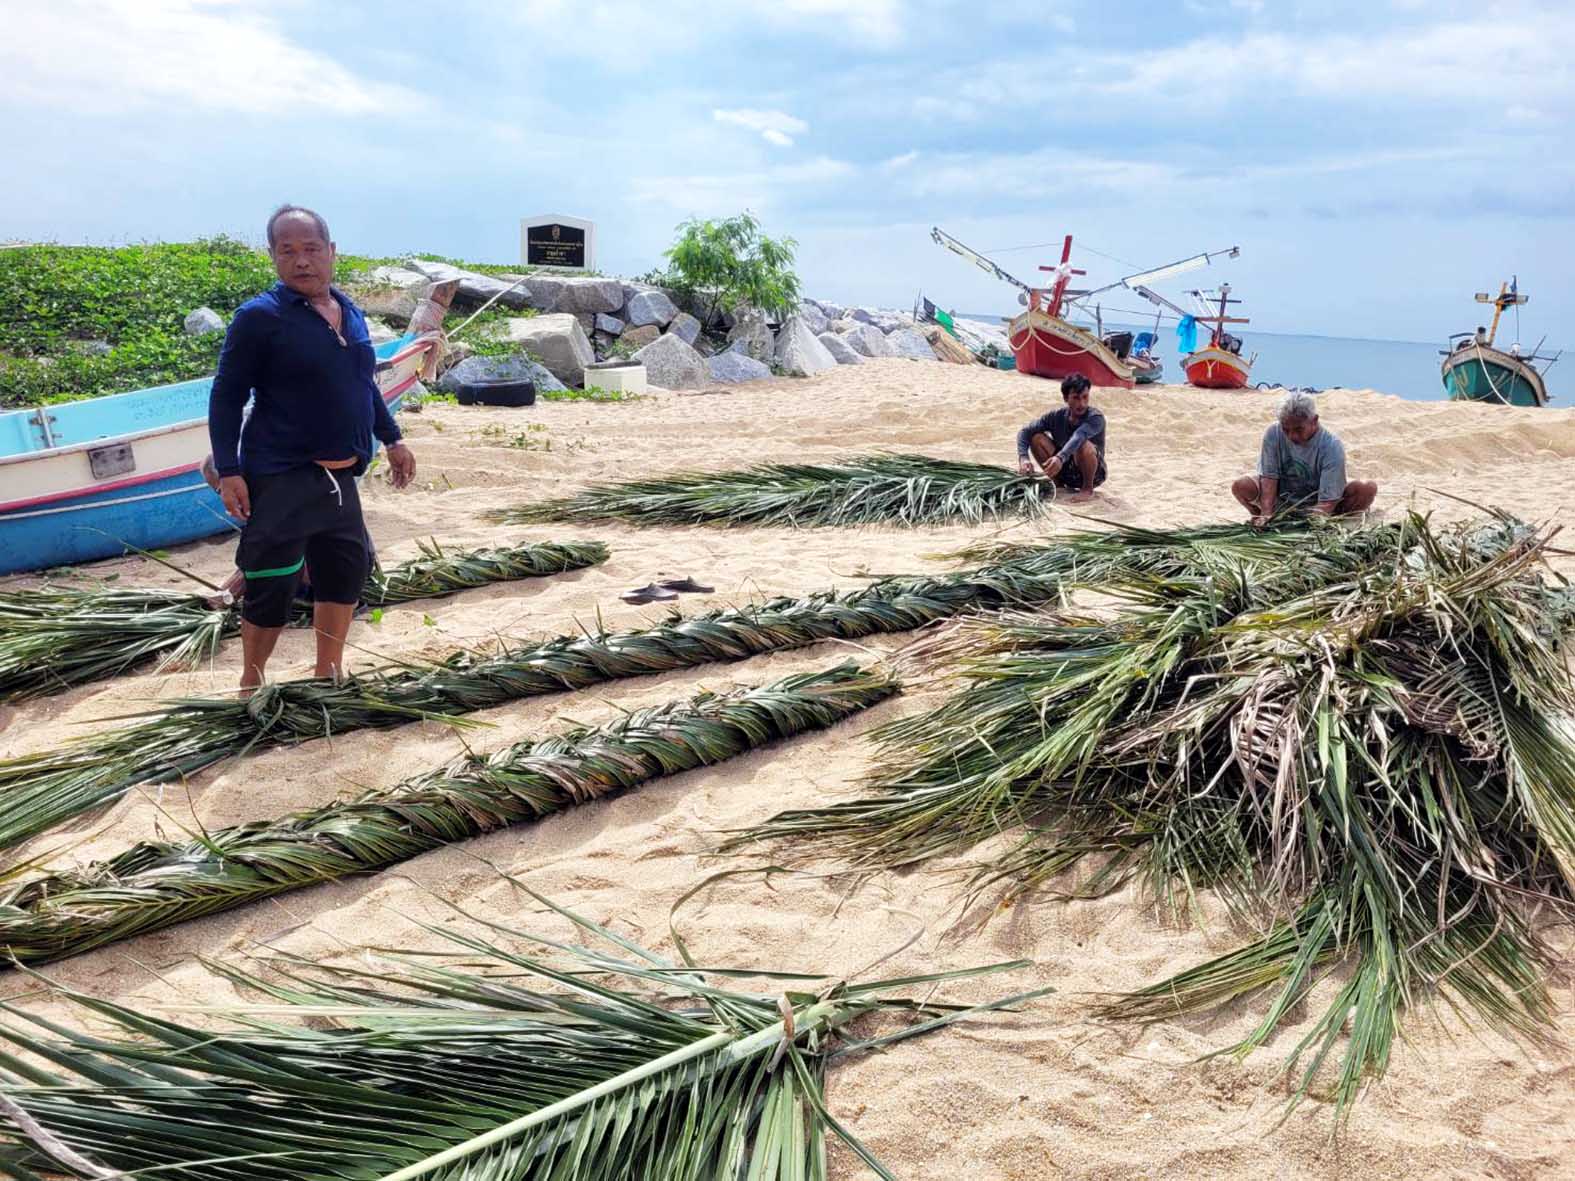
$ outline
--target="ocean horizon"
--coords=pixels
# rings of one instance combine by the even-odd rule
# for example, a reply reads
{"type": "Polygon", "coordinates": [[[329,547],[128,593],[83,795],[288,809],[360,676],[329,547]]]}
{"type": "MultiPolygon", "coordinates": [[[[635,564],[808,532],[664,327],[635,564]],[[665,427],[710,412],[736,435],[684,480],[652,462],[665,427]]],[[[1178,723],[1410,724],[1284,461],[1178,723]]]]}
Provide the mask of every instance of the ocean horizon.
{"type": "MultiPolygon", "coordinates": [[[[1445,341],[1425,342],[1254,331],[1241,333],[1244,356],[1258,355],[1251,370],[1253,383],[1320,389],[1333,388],[1371,389],[1418,401],[1447,401],[1440,371],[1445,341]]],[[[1575,382],[1575,354],[1550,367],[1546,380],[1552,407],[1575,405],[1575,382]],[[1572,372],[1568,386],[1560,379],[1567,364],[1572,372]]],[[[1175,324],[1164,324],[1160,328],[1158,351],[1165,364],[1164,381],[1177,384],[1185,380],[1176,363],[1175,324]]],[[[1152,320],[1142,325],[1111,318],[1105,322],[1106,329],[1152,331],[1152,320]]],[[[957,313],[963,317],[993,324],[1001,322],[1001,314],[957,313]]],[[[1551,344],[1542,346],[1541,355],[1557,354],[1560,348],[1551,344]]]]}

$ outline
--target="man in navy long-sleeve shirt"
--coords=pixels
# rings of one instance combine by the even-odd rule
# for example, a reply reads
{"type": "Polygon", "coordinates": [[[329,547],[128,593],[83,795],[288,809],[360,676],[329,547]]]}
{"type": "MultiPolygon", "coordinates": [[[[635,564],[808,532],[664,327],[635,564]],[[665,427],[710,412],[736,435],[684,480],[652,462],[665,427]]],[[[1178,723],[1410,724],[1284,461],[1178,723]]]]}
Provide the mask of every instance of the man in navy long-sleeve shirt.
{"type": "Polygon", "coordinates": [[[375,383],[376,360],[362,312],[332,284],[336,251],[323,218],[310,210],[284,205],[270,217],[267,228],[268,249],[281,282],[237,310],[228,331],[210,396],[209,425],[214,461],[226,510],[245,523],[236,560],[247,582],[243,608],[243,691],[261,684],[266,664],[284,625],[303,569],[309,572],[313,588],[317,653],[316,676],[335,677],[342,671],[344,644],[368,569],[367,537],[354,477],[366,471],[375,438],[385,444],[395,487],[410,483],[416,464],[375,383]],[[250,416],[242,418],[247,400],[254,402],[250,416]]]}
{"type": "Polygon", "coordinates": [[[1091,382],[1085,375],[1073,374],[1062,380],[1061,391],[1066,406],[1046,413],[1020,430],[1017,439],[1019,472],[1032,475],[1035,461],[1058,486],[1074,491],[1072,501],[1086,501],[1106,477],[1104,457],[1106,428],[1104,416],[1089,404],[1091,382]]]}

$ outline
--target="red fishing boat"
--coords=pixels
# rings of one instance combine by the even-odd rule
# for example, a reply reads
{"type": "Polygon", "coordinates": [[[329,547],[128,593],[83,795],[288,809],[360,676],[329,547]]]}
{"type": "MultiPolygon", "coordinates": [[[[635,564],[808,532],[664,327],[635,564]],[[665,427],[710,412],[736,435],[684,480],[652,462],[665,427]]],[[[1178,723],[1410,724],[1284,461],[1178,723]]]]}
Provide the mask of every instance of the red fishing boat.
{"type": "Polygon", "coordinates": [[[1186,330],[1188,323],[1212,325],[1208,344],[1182,356],[1180,363],[1189,383],[1197,387],[1217,389],[1240,389],[1248,387],[1251,367],[1256,357],[1246,358],[1241,357],[1242,339],[1224,330],[1224,325],[1249,323],[1248,319],[1226,315],[1228,305],[1241,301],[1229,298],[1229,283],[1221,285],[1217,294],[1219,305],[1216,313],[1209,305],[1217,293],[1194,291],[1189,293],[1201,308],[1203,314],[1193,314],[1141,285],[1131,287],[1135,292],[1158,306],[1169,308],[1181,318],[1181,329],[1186,330]]]}
{"type": "Polygon", "coordinates": [[[1209,344],[1183,358],[1181,363],[1190,384],[1203,388],[1239,389],[1248,387],[1252,360],[1240,356],[1241,339],[1223,330],[1226,323],[1249,323],[1246,318],[1226,316],[1227,304],[1241,302],[1229,298],[1230,284],[1222,284],[1219,290],[1219,306],[1217,315],[1198,318],[1198,322],[1213,324],[1209,344]]]}
{"type": "MultiPolygon", "coordinates": [[[[1093,385],[1132,388],[1138,376],[1126,355],[1133,339],[1131,333],[1116,333],[1108,338],[1067,321],[1063,314],[1068,305],[1123,285],[1137,291],[1141,282],[1158,280],[1209,264],[1216,255],[1237,256],[1238,249],[1205,253],[1122,279],[1093,291],[1069,291],[1072,276],[1086,273],[1070,266],[1072,235],[1065,235],[1059,266],[1039,268],[1054,275],[1050,287],[1033,287],[1013,277],[987,258],[934,227],[931,239],[1020,290],[1019,300],[1026,309],[1008,323],[1006,333],[1019,371],[1056,380],[1075,374],[1085,375],[1093,385]]],[[[1158,368],[1153,361],[1144,361],[1146,367],[1158,368]]]]}
{"type": "Polygon", "coordinates": [[[1007,336],[1015,357],[1018,371],[1057,380],[1076,374],[1086,376],[1093,385],[1131,388],[1134,384],[1134,372],[1095,335],[1070,323],[1061,317],[1066,291],[1072,276],[1086,273],[1069,266],[1072,236],[1066,234],[1060,264],[1056,267],[1040,267],[1054,275],[1054,284],[1048,289],[1030,288],[1027,309],[1008,324],[1007,336]]]}

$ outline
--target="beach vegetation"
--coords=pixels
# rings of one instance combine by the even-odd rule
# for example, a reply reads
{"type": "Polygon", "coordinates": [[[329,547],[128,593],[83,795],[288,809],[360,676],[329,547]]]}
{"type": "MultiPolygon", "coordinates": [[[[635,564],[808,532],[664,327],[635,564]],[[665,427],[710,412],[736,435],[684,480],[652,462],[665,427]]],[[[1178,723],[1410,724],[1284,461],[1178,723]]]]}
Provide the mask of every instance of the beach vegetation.
{"type": "Polygon", "coordinates": [[[758,218],[746,211],[728,219],[690,219],[680,224],[676,241],[665,253],[669,266],[662,282],[695,302],[706,313],[699,317],[703,326],[711,324],[719,311],[731,311],[748,306],[785,317],[797,306],[800,298],[800,284],[793,265],[797,243],[790,237],[773,238],[761,232],[758,218]]]}
{"type": "MultiPolygon", "coordinates": [[[[202,377],[215,371],[223,333],[188,336],[182,328],[185,315],[205,305],[227,320],[240,305],[277,281],[267,254],[240,240],[221,236],[184,243],[149,243],[116,247],[33,244],[0,249],[0,409],[69,401],[202,377]]],[[[337,278],[343,282],[383,264],[398,265],[400,259],[339,255],[337,278]]],[[[489,274],[523,271],[526,267],[467,263],[456,264],[489,274]]]]}
{"type": "Polygon", "coordinates": [[[838,1140],[879,1178],[893,1176],[830,1110],[826,1084],[830,1065],[988,1013],[1018,1008],[1048,989],[957,1005],[936,994],[944,984],[1029,968],[1022,960],[875,982],[757,964],[698,965],[675,930],[676,963],[519,886],[537,909],[550,908],[570,929],[551,938],[475,919],[428,928],[448,951],[379,949],[377,955],[325,965],[278,955],[266,977],[215,966],[250,995],[243,1006],[184,1025],[177,1016],[66,993],[82,1012],[83,1029],[8,1019],[0,1034],[8,1049],[0,1066],[0,1166],[17,1178],[179,1175],[192,1181],[327,1181],[331,1178],[573,1178],[579,1181],[827,1180],[829,1142],[838,1140]],[[746,977],[761,991],[735,991],[746,977]]]}

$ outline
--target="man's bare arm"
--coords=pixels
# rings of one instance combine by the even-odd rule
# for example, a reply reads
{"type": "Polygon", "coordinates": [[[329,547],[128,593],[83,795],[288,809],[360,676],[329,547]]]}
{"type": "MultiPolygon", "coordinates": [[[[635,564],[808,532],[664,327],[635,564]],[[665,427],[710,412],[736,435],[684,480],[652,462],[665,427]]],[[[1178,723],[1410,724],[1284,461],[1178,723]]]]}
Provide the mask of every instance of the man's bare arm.
{"type": "Polygon", "coordinates": [[[1259,498],[1257,523],[1266,523],[1274,513],[1277,500],[1278,481],[1277,477],[1259,476],[1259,498]]]}

